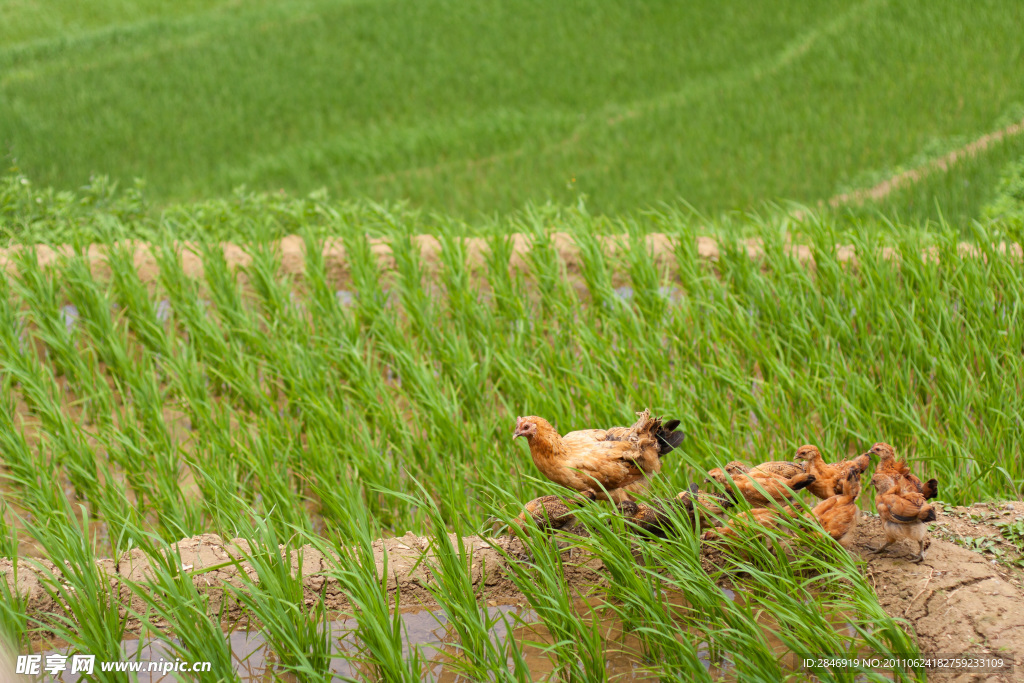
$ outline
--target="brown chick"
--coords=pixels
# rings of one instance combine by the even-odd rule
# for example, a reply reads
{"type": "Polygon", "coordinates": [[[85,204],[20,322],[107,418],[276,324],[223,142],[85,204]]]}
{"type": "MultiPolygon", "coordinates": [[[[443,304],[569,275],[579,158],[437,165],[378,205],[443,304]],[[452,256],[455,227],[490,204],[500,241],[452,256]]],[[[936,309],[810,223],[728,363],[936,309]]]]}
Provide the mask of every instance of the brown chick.
{"type": "Polygon", "coordinates": [[[659,537],[665,537],[671,526],[671,518],[663,505],[655,503],[640,503],[630,500],[617,503],[618,511],[625,519],[628,524],[659,537]]]}
{"type": "Polygon", "coordinates": [[[751,467],[739,461],[730,461],[724,468],[727,474],[734,477],[740,474],[744,474],[752,472],[757,472],[790,478],[805,470],[801,465],[788,461],[770,461],[751,467]]]}
{"type": "Polygon", "coordinates": [[[691,513],[691,517],[695,518],[699,514],[701,518],[701,526],[705,527],[721,521],[719,517],[725,510],[734,506],[736,501],[732,496],[732,490],[720,493],[700,491],[697,484],[691,484],[687,491],[679,493],[676,497],[676,501],[680,502],[691,513]]]}
{"type": "Polygon", "coordinates": [[[532,459],[540,471],[553,482],[586,494],[592,494],[597,499],[609,499],[619,502],[630,499],[630,492],[645,487],[647,478],[661,469],[661,457],[680,445],[684,436],[682,432],[674,431],[680,421],[672,420],[663,423],[661,419],[651,417],[648,410],[638,413],[638,420],[631,427],[579,430],[561,436],[549,422],[538,416],[518,417],[513,438],[525,437],[528,441],[532,459]]]}
{"type": "Polygon", "coordinates": [[[726,472],[731,476],[748,473],[751,469],[749,466],[739,461],[730,461],[724,468],[726,472]]]}
{"type": "Polygon", "coordinates": [[[530,519],[541,530],[562,529],[575,523],[576,519],[570,507],[583,501],[570,499],[556,495],[548,495],[531,500],[524,505],[524,510],[514,521],[519,527],[525,529],[530,519]]]}
{"type": "Polygon", "coordinates": [[[741,513],[728,523],[720,528],[710,528],[700,535],[702,540],[711,540],[718,536],[738,537],[737,526],[755,523],[770,528],[776,528],[780,516],[796,517],[799,513],[793,506],[787,506],[781,509],[773,507],[769,508],[755,508],[741,513]]]}
{"type": "Polygon", "coordinates": [[[643,503],[628,501],[617,503],[619,511],[629,523],[638,528],[659,537],[665,537],[674,530],[670,514],[670,509],[681,509],[692,524],[700,529],[710,528],[722,522],[718,517],[726,509],[733,506],[734,502],[726,495],[699,491],[695,483],[687,491],[680,493],[674,500],[643,503]]]}
{"type": "Polygon", "coordinates": [[[847,474],[845,479],[838,482],[838,490],[836,494],[821,502],[812,509],[812,514],[824,531],[834,539],[841,542],[849,534],[859,521],[860,512],[856,502],[861,490],[861,471],[854,467],[847,468],[847,474]]]}
{"type": "Polygon", "coordinates": [[[924,559],[927,530],[926,523],[936,519],[934,507],[926,503],[923,495],[915,491],[902,489],[899,480],[885,473],[876,471],[871,481],[876,490],[875,504],[883,525],[886,541],[881,547],[871,550],[872,554],[879,554],[894,543],[904,538],[917,541],[919,545],[919,553],[911,557],[911,561],[919,562],[924,559]]]}
{"type": "Polygon", "coordinates": [[[797,450],[795,458],[805,463],[805,471],[815,476],[815,481],[806,488],[819,499],[826,500],[836,495],[838,489],[851,470],[858,470],[858,476],[866,470],[870,463],[870,454],[866,453],[849,460],[845,460],[832,464],[826,463],[822,457],[818,448],[812,445],[804,445],[797,450]]]}
{"type": "Polygon", "coordinates": [[[937,497],[938,484],[937,479],[931,479],[923,484],[918,477],[912,474],[905,462],[896,460],[894,447],[885,443],[875,443],[868,453],[878,455],[879,463],[876,469],[876,473],[882,473],[895,478],[903,491],[914,491],[921,494],[927,499],[931,499],[937,497]]]}
{"type": "Polygon", "coordinates": [[[789,478],[773,475],[752,470],[748,473],[731,477],[719,468],[715,468],[708,473],[710,479],[715,480],[727,490],[731,490],[730,481],[734,482],[741,495],[754,507],[766,507],[773,501],[783,503],[791,500],[793,493],[807,487],[815,481],[814,476],[801,471],[797,474],[789,478]],[[759,490],[757,485],[764,489],[764,493],[759,490]]]}

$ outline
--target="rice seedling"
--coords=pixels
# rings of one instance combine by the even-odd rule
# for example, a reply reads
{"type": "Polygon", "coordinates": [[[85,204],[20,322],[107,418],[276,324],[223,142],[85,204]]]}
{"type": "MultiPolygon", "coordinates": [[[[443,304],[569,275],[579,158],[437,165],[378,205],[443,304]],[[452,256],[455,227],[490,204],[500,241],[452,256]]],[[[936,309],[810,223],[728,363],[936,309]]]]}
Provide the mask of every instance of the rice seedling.
{"type": "Polygon", "coordinates": [[[510,633],[507,614],[501,613],[493,617],[485,606],[481,605],[470,572],[485,576],[488,569],[468,551],[458,524],[453,539],[449,536],[447,524],[433,500],[421,489],[417,497],[405,496],[409,502],[425,507],[431,523],[430,559],[425,559],[426,568],[435,579],[428,589],[444,613],[448,623],[458,637],[454,655],[445,664],[449,671],[458,672],[471,680],[489,680],[499,682],[523,682],[532,679],[520,646],[514,639],[497,643],[492,631],[500,620],[510,633]]]}
{"type": "Polygon", "coordinates": [[[200,573],[182,564],[180,554],[176,547],[162,547],[141,533],[137,538],[141,541],[148,563],[150,577],[147,582],[131,585],[132,593],[145,604],[145,611],[136,612],[136,616],[144,621],[154,633],[171,632],[162,638],[177,658],[187,661],[211,662],[209,677],[219,682],[238,681],[228,639],[221,629],[217,614],[210,607],[210,599],[197,591],[193,578],[200,573]]]}
{"type": "Polygon", "coordinates": [[[356,624],[354,635],[361,651],[354,655],[341,651],[340,655],[368,668],[369,680],[413,682],[421,680],[422,662],[418,647],[405,645],[405,630],[401,616],[401,602],[400,589],[396,587],[393,598],[389,594],[388,555],[383,553],[379,571],[372,543],[377,536],[361,505],[352,505],[349,526],[352,541],[350,545],[332,544],[317,536],[306,536],[307,540],[322,552],[329,565],[323,575],[336,580],[349,601],[356,624]]]}
{"type": "MultiPolygon", "coordinates": [[[[21,595],[6,581],[0,581],[0,648],[19,650],[27,649],[29,642],[28,634],[29,626],[27,611],[27,598],[21,595]]],[[[18,554],[18,540],[16,532],[8,520],[9,509],[7,503],[0,501],[0,557],[10,558],[13,566],[12,578],[14,586],[17,586],[19,565],[18,554]]]]}
{"type": "Polygon", "coordinates": [[[290,543],[280,545],[275,525],[255,515],[253,526],[245,534],[249,549],[245,558],[252,566],[257,576],[254,580],[243,571],[239,572],[244,584],[242,588],[230,586],[229,590],[259,621],[261,632],[274,651],[279,669],[294,675],[301,681],[323,681],[332,679],[328,667],[332,652],[331,633],[322,596],[314,597],[310,606],[306,605],[305,589],[302,578],[303,556],[301,551],[294,554],[294,566],[290,543]]]}
{"type": "MultiPolygon", "coordinates": [[[[604,681],[609,679],[605,664],[605,645],[601,630],[601,620],[596,610],[591,609],[587,615],[581,614],[587,595],[576,592],[567,582],[561,548],[543,533],[532,527],[527,527],[521,534],[531,559],[528,563],[519,562],[501,551],[508,561],[509,577],[527,600],[552,642],[538,644],[553,655],[560,680],[571,681],[604,681]]],[[[515,523],[506,518],[500,519],[505,525],[515,523]]]]}
{"type": "MultiPolygon", "coordinates": [[[[63,523],[46,525],[24,520],[23,524],[33,539],[43,547],[54,568],[34,562],[43,579],[43,588],[59,606],[60,612],[32,618],[39,630],[51,632],[58,638],[69,644],[69,652],[95,655],[98,660],[119,661],[125,659],[122,645],[126,635],[127,615],[119,608],[118,599],[121,581],[112,587],[109,577],[98,568],[87,514],[83,506],[81,522],[70,508],[66,505],[63,523]]],[[[96,670],[97,681],[121,681],[124,675],[96,670]]]]}
{"type": "MultiPolygon", "coordinates": [[[[581,541],[581,546],[601,559],[609,577],[606,603],[623,625],[623,630],[639,637],[643,650],[643,662],[664,680],[687,678],[694,680],[710,680],[693,641],[681,631],[680,606],[674,605],[666,583],[660,574],[656,551],[645,541],[635,544],[635,535],[629,532],[618,515],[582,511],[579,517],[587,521],[591,536],[581,541]]],[[[675,550],[679,550],[684,543],[694,554],[698,553],[694,536],[684,532],[675,550]]],[[[687,524],[687,520],[677,520],[682,524],[687,524]]]]}
{"type": "MultiPolygon", "coordinates": [[[[4,582],[0,587],[0,597],[3,601],[0,605],[0,647],[4,648],[5,653],[11,651],[32,651],[28,635],[28,621],[26,600],[4,582]]],[[[12,576],[17,577],[16,571],[12,576]]]]}

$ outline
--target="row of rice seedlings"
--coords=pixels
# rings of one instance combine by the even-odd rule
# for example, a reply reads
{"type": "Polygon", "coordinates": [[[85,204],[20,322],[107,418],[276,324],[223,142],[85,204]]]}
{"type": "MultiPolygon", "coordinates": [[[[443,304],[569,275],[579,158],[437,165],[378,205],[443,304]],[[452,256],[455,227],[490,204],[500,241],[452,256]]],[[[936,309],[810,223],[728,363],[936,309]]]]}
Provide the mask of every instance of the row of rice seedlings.
{"type": "MultiPolygon", "coordinates": [[[[96,508],[110,511],[109,518],[123,518],[130,513],[123,487],[113,476],[105,465],[99,466],[93,449],[85,440],[81,427],[72,420],[62,405],[62,391],[49,369],[31,352],[32,344],[26,350],[21,344],[24,325],[15,320],[5,285],[2,315],[11,323],[5,329],[2,364],[10,380],[16,380],[29,407],[40,419],[41,444],[48,441],[52,455],[51,462],[47,462],[42,447],[34,458],[21,437],[12,433],[13,423],[6,413],[2,425],[5,429],[4,440],[10,445],[13,466],[9,478],[20,485],[16,492],[46,526],[59,527],[61,517],[68,514],[66,500],[59,494],[64,488],[56,465],[64,463],[73,486],[96,508]]],[[[44,298],[33,302],[43,309],[29,308],[29,314],[37,321],[43,321],[41,338],[54,353],[64,359],[63,367],[74,371],[80,392],[88,396],[100,397],[98,405],[111,406],[112,393],[101,374],[92,373],[80,363],[76,351],[75,321],[67,321],[62,327],[46,316],[46,306],[52,307],[57,300],[51,277],[42,272],[35,260],[23,258],[22,285],[44,298]]],[[[109,426],[108,414],[98,423],[109,426]]]]}
{"type": "Polygon", "coordinates": [[[34,250],[21,250],[15,257],[19,275],[12,281],[13,289],[28,306],[27,318],[34,328],[32,335],[44,343],[46,356],[52,362],[55,374],[64,376],[70,389],[74,391],[82,402],[86,420],[91,423],[109,420],[111,394],[97,367],[95,356],[80,353],[78,341],[78,312],[74,307],[63,305],[59,279],[53,269],[45,270],[38,262],[34,250]]]}
{"type": "MultiPolygon", "coordinates": [[[[757,367],[761,373],[777,371],[771,378],[781,380],[780,384],[790,396],[786,407],[791,409],[797,415],[804,414],[808,411],[802,410],[803,406],[809,403],[813,394],[817,394],[816,398],[820,398],[821,391],[813,392],[814,384],[820,385],[825,378],[820,375],[811,378],[812,382],[798,382],[789,369],[790,359],[795,355],[791,352],[787,352],[781,359],[775,354],[771,353],[771,348],[766,349],[763,345],[757,344],[757,334],[753,325],[753,319],[748,315],[739,314],[738,302],[733,301],[731,306],[725,309],[718,307],[712,308],[709,312],[706,301],[701,313],[712,313],[711,319],[712,327],[708,332],[710,338],[741,340],[745,345],[742,356],[738,355],[739,348],[710,349],[714,362],[705,361],[703,370],[719,373],[717,377],[713,377],[726,391],[711,392],[726,396],[731,401],[744,400],[750,406],[749,413],[753,413],[756,420],[759,425],[776,417],[765,411],[759,404],[763,402],[754,399],[754,391],[765,391],[761,385],[769,383],[755,380],[752,386],[748,378],[752,367],[757,367]],[[721,329],[726,324],[732,328],[739,326],[739,333],[733,329],[721,329]],[[752,355],[754,359],[752,363],[750,359],[752,355]],[[812,389],[807,389],[808,384],[812,389]],[[723,357],[723,353],[728,354],[723,357]]],[[[403,328],[400,323],[395,323],[393,318],[389,316],[387,309],[374,310],[379,317],[375,319],[376,325],[371,327],[367,333],[371,338],[378,337],[383,339],[381,345],[373,347],[386,358],[392,361],[401,371],[417,365],[422,358],[422,352],[410,347],[402,335],[403,328]]],[[[610,370],[619,370],[618,374],[629,374],[634,379],[633,386],[644,384],[634,381],[638,376],[641,380],[644,376],[649,376],[650,372],[647,368],[637,367],[637,362],[618,358],[616,354],[607,352],[608,345],[605,338],[596,341],[585,357],[591,359],[603,359],[611,366],[610,370]]],[[[431,407],[435,402],[426,401],[427,397],[446,396],[445,391],[440,388],[432,388],[438,382],[428,377],[418,379],[415,371],[405,373],[399,372],[399,376],[403,378],[403,389],[407,376],[410,386],[411,394],[408,399],[417,406],[424,407],[431,407]]],[[[770,290],[770,287],[761,287],[765,282],[764,278],[758,273],[752,273],[749,258],[738,258],[738,252],[734,262],[732,256],[727,255],[724,266],[734,269],[727,272],[732,286],[739,280],[738,275],[743,275],[749,282],[742,294],[747,295],[756,291],[770,290]],[[739,263],[740,267],[732,268],[739,263]],[[740,271],[743,267],[747,271],[740,271]]],[[[557,342],[538,347],[534,346],[533,353],[541,353],[548,357],[543,365],[549,370],[569,366],[559,358],[551,359],[551,354],[556,353],[553,349],[561,349],[560,355],[566,354],[564,349],[573,347],[573,345],[558,344],[557,342]]],[[[593,391],[585,391],[589,398],[601,398],[605,400],[607,396],[614,395],[609,391],[596,391],[607,387],[610,383],[613,387],[616,383],[611,371],[602,373],[597,373],[592,382],[593,391]]],[[[723,292],[723,286],[715,280],[713,284],[706,278],[703,284],[699,282],[694,286],[699,287],[703,286],[707,288],[709,297],[731,294],[727,291],[723,292]]],[[[737,411],[737,405],[727,406],[727,413],[728,421],[722,420],[720,415],[711,424],[716,427],[727,426],[731,427],[737,411]]],[[[442,415],[425,415],[427,424],[436,424],[436,420],[442,420],[441,426],[446,426],[448,411],[444,411],[442,415]]],[[[580,339],[586,340],[587,336],[584,332],[588,326],[580,325],[575,325],[570,328],[573,332],[578,332],[576,342],[580,339]]],[[[842,391],[832,391],[833,386],[838,382],[829,382],[825,388],[829,399],[836,400],[834,396],[842,396],[842,391]]],[[[443,359],[443,353],[435,347],[427,349],[428,357],[433,358],[443,359]]],[[[644,321],[644,325],[648,328],[648,332],[658,333],[658,322],[644,321]]],[[[674,336],[678,339],[679,335],[673,335],[676,330],[670,327],[663,332],[667,338],[666,342],[671,343],[674,336]]],[[[636,345],[627,343],[615,344],[613,339],[613,345],[632,351],[636,349],[636,345]]],[[[795,351],[809,352],[810,348],[796,340],[795,344],[799,344],[795,351]]],[[[460,429],[465,429],[477,422],[470,420],[463,420],[460,424],[460,429]]],[[[777,309],[786,310],[777,305],[765,305],[764,311],[771,312],[777,309]]],[[[766,441],[776,439],[778,435],[768,432],[761,440],[766,441]]],[[[479,325],[471,331],[478,333],[488,334],[489,330],[485,327],[481,330],[479,325]]],[[[811,423],[804,422],[802,427],[814,430],[821,428],[811,423]]],[[[468,365],[479,365],[481,358],[472,356],[468,365]]],[[[577,373],[574,382],[580,382],[580,374],[586,377],[596,371],[586,373],[577,373]]],[[[794,312],[804,316],[804,322],[811,311],[799,310],[794,312]]],[[[870,415],[863,416],[865,420],[877,420],[877,412],[870,415]]],[[[521,364],[514,359],[510,361],[517,371],[521,369],[521,364]]],[[[634,357],[651,357],[657,354],[635,353],[634,357]]],[[[774,422],[785,424],[787,415],[783,415],[774,422]]],[[[819,362],[810,364],[812,368],[821,367],[824,363],[819,362]]],[[[458,402],[457,407],[464,408],[465,399],[458,402]]],[[[555,376],[556,383],[563,382],[565,378],[555,376]]],[[[778,348],[777,343],[769,336],[768,341],[778,348]]],[[[754,430],[755,436],[768,430],[754,430]]],[[[838,412],[843,413],[845,407],[840,404],[838,412]]],[[[498,366],[502,363],[491,361],[491,366],[498,366]]],[[[503,373],[501,379],[506,379],[508,375],[514,373],[503,373]]],[[[792,325],[794,321],[790,314],[790,320],[785,321],[792,325]]],[[[379,279],[379,275],[373,275],[370,279],[379,279]]],[[[837,428],[830,423],[829,429],[833,430],[837,428]]],[[[355,244],[359,241],[354,237],[351,241],[355,244]]],[[[362,266],[362,270],[366,271],[370,266],[362,266]]],[[[616,319],[625,319],[625,316],[617,316],[616,319]]],[[[624,310],[630,310],[630,306],[624,306],[624,310]]],[[[697,311],[692,311],[690,315],[697,315],[697,311]]],[[[480,392],[465,392],[475,395],[480,392]]],[[[792,263],[787,263],[788,267],[792,269],[792,263]]],[[[365,318],[369,313],[360,314],[365,318]]],[[[792,346],[795,342],[790,341],[788,345],[792,346]]],[[[441,362],[442,370],[446,364],[452,366],[441,362]]],[[[836,346],[840,346],[843,342],[838,342],[836,346]]],[[[641,392],[635,390],[629,394],[641,392]]],[[[866,439],[870,440],[872,436],[867,436],[866,439]]],[[[833,439],[839,435],[831,435],[833,439]]],[[[787,272],[784,267],[781,272],[787,272]]],[[[694,321],[688,319],[688,324],[694,321]]],[[[617,400],[611,402],[617,405],[617,400]]],[[[722,432],[735,430],[720,430],[722,432]]],[[[710,350],[704,349],[705,354],[710,350]]],[[[555,405],[556,411],[560,407],[555,405]]],[[[622,384],[620,379],[617,384],[622,384]]],[[[845,438],[850,438],[848,433],[845,438]]],[[[844,415],[848,421],[849,417],[844,415]]],[[[734,299],[739,297],[734,295],[734,299]]],[[[494,348],[494,343],[490,347],[494,348]]]]}
{"type": "MultiPolygon", "coordinates": [[[[16,383],[30,411],[39,417],[41,431],[49,437],[55,464],[65,464],[71,482],[79,495],[88,495],[95,499],[99,497],[99,481],[95,453],[82,441],[81,428],[66,415],[62,401],[62,391],[50,367],[36,356],[32,342],[34,336],[14,307],[8,288],[8,282],[6,278],[0,288],[0,312],[4,319],[0,366],[11,383],[16,383]]],[[[102,386],[102,390],[82,389],[104,397],[100,402],[109,405],[110,392],[105,382],[90,375],[88,371],[80,366],[81,361],[74,343],[63,326],[54,323],[54,317],[35,311],[33,317],[45,321],[43,326],[54,334],[44,337],[54,344],[55,354],[65,357],[65,364],[88,376],[89,387],[102,386]]],[[[49,291],[49,280],[40,272],[36,263],[25,258],[23,264],[40,290],[49,291]]],[[[43,300],[39,305],[47,305],[43,300]]]]}
{"type": "MultiPolygon", "coordinates": [[[[405,399],[415,406],[431,408],[436,405],[443,406],[445,410],[425,414],[421,417],[427,425],[435,425],[444,431],[451,426],[449,416],[454,412],[451,408],[462,411],[465,417],[478,419],[462,420],[458,425],[460,429],[467,429],[479,423],[480,416],[474,416],[472,409],[467,415],[464,410],[474,407],[466,401],[479,401],[480,391],[466,391],[467,397],[461,398],[454,403],[450,397],[439,404],[435,399],[449,395],[442,385],[438,386],[437,379],[426,375],[422,372],[417,373],[417,369],[422,368],[422,361],[426,358],[439,358],[442,376],[448,376],[451,372],[450,368],[465,366],[476,366],[485,367],[489,364],[497,368],[493,371],[488,371],[484,377],[484,383],[488,381],[488,376],[498,375],[492,382],[505,380],[507,384],[509,375],[530,375],[529,371],[523,374],[523,364],[515,359],[505,359],[504,365],[511,365],[512,372],[500,372],[501,362],[480,363],[480,358],[471,347],[466,347],[454,357],[460,362],[444,362],[445,350],[439,345],[420,350],[407,342],[402,323],[382,309],[378,323],[371,328],[372,336],[381,338],[380,346],[374,345],[375,349],[400,370],[404,389],[405,381],[409,382],[410,392],[405,399]]],[[[771,420],[773,416],[765,411],[759,404],[764,402],[755,399],[754,392],[759,391],[762,384],[771,384],[766,381],[754,381],[753,386],[744,377],[750,375],[750,357],[755,357],[754,362],[760,373],[765,374],[779,369],[772,378],[784,380],[792,374],[788,369],[788,359],[784,356],[781,360],[756,343],[757,339],[752,327],[749,316],[731,315],[728,324],[733,327],[740,326],[741,333],[737,335],[735,331],[723,329],[723,313],[715,312],[711,317],[712,329],[708,330],[710,338],[742,340],[745,344],[743,356],[735,355],[728,355],[721,357],[723,353],[733,353],[728,348],[711,350],[715,356],[720,357],[713,364],[705,362],[706,368],[701,368],[719,374],[711,379],[716,379],[718,384],[724,383],[725,391],[709,392],[713,402],[715,394],[727,394],[729,401],[753,404],[749,410],[758,424],[771,420]],[[753,391],[743,386],[752,386],[753,391]],[[788,370],[780,370],[782,365],[788,370]]],[[[577,372],[572,381],[577,384],[585,379],[590,381],[578,390],[569,387],[569,394],[582,392],[587,398],[601,400],[595,406],[592,400],[590,410],[601,413],[615,409],[616,399],[606,408],[602,403],[615,393],[606,389],[609,385],[624,384],[620,379],[616,380],[616,375],[629,374],[634,380],[627,395],[648,393],[637,388],[645,386],[645,382],[639,381],[653,374],[651,368],[645,367],[636,360],[630,361],[623,352],[614,352],[618,349],[636,350],[636,344],[629,343],[636,339],[631,332],[627,338],[622,338],[623,344],[616,343],[616,331],[613,329],[599,337],[586,333],[592,326],[576,324],[566,328],[576,333],[574,341],[584,346],[586,353],[572,352],[578,358],[582,356],[593,365],[589,368],[584,368],[585,372],[577,372]],[[611,353],[607,341],[608,336],[612,336],[611,353]]],[[[727,254],[722,266],[730,285],[734,287],[737,282],[748,281],[744,294],[755,291],[771,290],[761,285],[772,284],[758,272],[753,271],[748,258],[733,258],[727,254]]],[[[553,369],[556,374],[556,383],[568,382],[568,378],[557,376],[558,369],[572,366],[568,358],[558,357],[566,355],[566,349],[572,349],[574,344],[559,344],[560,339],[556,337],[554,343],[534,345],[532,350],[534,355],[542,353],[541,362],[550,375],[553,369]]],[[[258,404],[266,405],[264,397],[266,393],[257,386],[252,384],[252,364],[245,368],[228,370],[238,381],[232,381],[229,386],[236,386],[236,390],[243,391],[249,398],[243,407],[251,409],[258,404]]],[[[461,339],[470,336],[469,331],[476,338],[493,338],[494,325],[489,323],[490,316],[478,313],[473,316],[479,320],[467,319],[463,329],[468,330],[466,335],[436,335],[441,338],[450,338],[461,339]]],[[[808,384],[792,381],[781,381],[789,396],[788,404],[796,409],[805,403],[799,396],[809,393],[807,389],[799,390],[799,386],[808,384]]],[[[195,345],[196,350],[204,348],[205,341],[219,334],[223,337],[223,332],[209,327],[210,323],[206,322],[206,334],[200,334],[201,342],[195,345]]],[[[234,354],[233,358],[251,359],[249,363],[253,363],[269,354],[265,347],[262,352],[234,354]]],[[[620,309],[626,312],[612,318],[620,322],[635,317],[630,306],[624,305],[620,309]]],[[[708,279],[704,283],[698,282],[692,285],[698,287],[705,286],[709,289],[708,294],[715,294],[715,288],[721,291],[722,286],[716,282],[712,285],[708,279]]],[[[252,330],[256,327],[252,320],[230,326],[231,330],[252,330]]],[[[659,330],[659,320],[644,320],[645,329],[656,334],[659,330]]],[[[672,335],[674,331],[671,327],[663,330],[666,342],[671,343],[674,337],[678,340],[680,335],[672,335]]],[[[570,297],[568,310],[572,309],[578,311],[573,315],[587,314],[588,309],[573,305],[570,297]]],[[[736,406],[728,406],[729,423],[735,420],[736,406]]],[[[656,355],[642,352],[633,354],[634,358],[648,358],[656,355]]],[[[764,311],[785,310],[779,306],[765,305],[764,311]]],[[[475,348],[489,347],[496,348],[494,344],[484,344],[474,343],[475,348]]],[[[247,339],[260,339],[260,335],[249,332],[247,339]]],[[[445,312],[443,319],[452,319],[457,314],[445,312]]],[[[723,419],[711,421],[712,426],[722,425],[723,419]]],[[[465,439],[462,443],[477,443],[478,439],[465,439]]],[[[602,289],[600,285],[592,283],[595,291],[602,289]]],[[[225,369],[231,367],[226,361],[221,363],[225,369]]],[[[555,412],[561,412],[561,406],[555,404],[555,412]]],[[[531,339],[519,341],[528,346],[531,339]]],[[[555,331],[558,332],[560,326],[556,319],[555,331]]],[[[218,291],[227,291],[227,287],[221,286],[218,291]]],[[[230,315],[238,316],[237,305],[235,305],[236,313],[230,315]]],[[[841,392],[827,392],[834,396],[841,392]]],[[[808,351],[808,348],[797,348],[801,351],[808,351]]],[[[222,306],[217,306],[219,316],[222,306]]],[[[432,462],[428,460],[424,464],[429,466],[432,462]]],[[[224,278],[220,277],[219,282],[224,283],[224,278]]],[[[620,329],[618,334],[627,334],[620,329]]],[[[546,256],[540,260],[551,260],[546,256]]],[[[736,311],[735,305],[729,312],[736,311]]],[[[781,249],[776,252],[769,253],[783,253],[781,249]]],[[[844,412],[842,404],[839,412],[844,412]]],[[[456,499],[453,504],[462,502],[456,499]]],[[[198,319],[191,317],[193,323],[198,319]]],[[[501,350],[493,352],[496,356],[501,350]]],[[[785,421],[775,419],[776,423],[785,421]]],[[[525,387],[519,387],[525,393],[525,387]]],[[[424,474],[431,474],[428,469],[424,474]]],[[[1008,476],[1013,480],[1013,473],[1008,476]]],[[[352,238],[353,244],[358,240],[352,238]]],[[[371,380],[370,376],[363,380],[371,380]]],[[[764,432],[768,430],[752,430],[764,432]]],[[[770,434],[765,439],[774,436],[770,434]]],[[[785,272],[784,266],[780,271],[785,272]]]]}

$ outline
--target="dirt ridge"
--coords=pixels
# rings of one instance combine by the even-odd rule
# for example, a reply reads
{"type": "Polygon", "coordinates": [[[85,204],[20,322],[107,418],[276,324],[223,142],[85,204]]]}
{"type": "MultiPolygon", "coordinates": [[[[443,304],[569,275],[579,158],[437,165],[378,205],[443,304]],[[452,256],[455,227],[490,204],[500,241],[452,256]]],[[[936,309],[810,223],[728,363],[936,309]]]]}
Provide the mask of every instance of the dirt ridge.
{"type": "MultiPolygon", "coordinates": [[[[698,236],[693,245],[680,245],[674,236],[664,233],[648,233],[643,238],[643,246],[659,271],[673,277],[678,274],[677,252],[686,251],[702,261],[715,262],[721,258],[722,246],[714,237],[698,236]]],[[[34,250],[37,262],[44,268],[58,265],[61,259],[73,256],[76,250],[70,245],[17,245],[0,250],[0,270],[12,275],[17,274],[17,259],[20,252],[34,250]]],[[[305,271],[306,244],[301,236],[289,235],[272,243],[280,258],[280,274],[301,279],[305,271]]],[[[329,238],[323,242],[322,253],[328,281],[339,288],[351,282],[347,253],[342,238],[329,238]]],[[[578,279],[583,266],[583,256],[573,236],[564,232],[554,232],[549,237],[570,278],[578,279]]],[[[134,265],[144,283],[155,283],[159,277],[159,269],[152,244],[130,240],[120,243],[132,250],[134,265]]],[[[423,234],[410,237],[418,252],[426,275],[435,276],[441,268],[442,242],[434,235],[423,234]]],[[[628,250],[636,246],[628,235],[595,235],[617,277],[622,280],[623,270],[617,262],[628,250]]],[[[457,238],[464,251],[470,271],[476,276],[485,275],[489,245],[487,238],[457,238]]],[[[509,266],[510,272],[528,275],[532,238],[519,232],[509,236],[513,246],[509,266]]],[[[176,245],[183,270],[188,276],[199,279],[204,277],[202,251],[196,243],[182,242],[176,245]]],[[[371,238],[368,244],[381,272],[387,274],[396,271],[396,264],[390,241],[385,238],[371,238]]],[[[85,252],[94,276],[106,280],[112,275],[107,260],[108,247],[94,243],[85,252]]],[[[226,242],[219,244],[229,268],[242,271],[252,264],[252,257],[242,245],[226,242]]],[[[808,267],[815,268],[814,252],[809,245],[788,243],[784,247],[786,253],[808,267]]],[[[739,242],[752,260],[765,258],[766,247],[760,238],[751,238],[739,242]]],[[[1024,262],[1024,249],[1021,244],[1003,242],[991,246],[993,250],[1024,262]]],[[[857,249],[851,245],[837,245],[833,256],[841,263],[857,264],[857,249]]],[[[986,250],[967,242],[959,242],[957,252],[963,258],[986,258],[986,250]]],[[[893,247],[883,247],[880,251],[881,258],[898,262],[901,254],[893,247]]],[[[939,259],[939,248],[932,247],[922,252],[922,258],[935,261],[939,259]]]]}
{"type": "Polygon", "coordinates": [[[827,201],[827,205],[836,208],[850,204],[860,205],[868,201],[879,201],[900,188],[916,183],[934,172],[947,172],[955,165],[966,158],[975,156],[1006,138],[1024,133],[1024,119],[1000,129],[986,134],[940,157],[892,176],[871,187],[856,190],[834,196],[827,201]]]}

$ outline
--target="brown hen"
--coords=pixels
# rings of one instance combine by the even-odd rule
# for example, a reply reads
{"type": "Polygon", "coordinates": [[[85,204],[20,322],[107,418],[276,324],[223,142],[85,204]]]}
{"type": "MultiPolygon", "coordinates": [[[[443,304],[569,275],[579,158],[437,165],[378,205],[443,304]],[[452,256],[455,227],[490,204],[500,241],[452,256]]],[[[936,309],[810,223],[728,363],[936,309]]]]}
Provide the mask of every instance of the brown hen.
{"type": "Polygon", "coordinates": [[[661,457],[680,445],[684,436],[682,432],[674,431],[680,421],[672,420],[663,423],[661,419],[651,417],[648,410],[638,413],[638,420],[631,427],[579,430],[561,436],[549,422],[538,416],[518,417],[513,438],[523,437],[527,439],[533,461],[541,472],[553,482],[599,499],[608,499],[618,502],[630,499],[630,493],[643,488],[648,477],[661,470],[661,457]]]}
{"type": "Polygon", "coordinates": [[[815,481],[807,487],[808,491],[819,499],[826,500],[836,495],[838,489],[852,470],[856,470],[860,476],[870,465],[870,453],[866,453],[851,459],[831,464],[826,463],[822,457],[818,448],[812,445],[803,445],[796,451],[795,459],[805,462],[805,471],[815,476],[815,481]]]}

